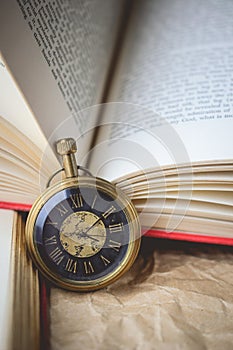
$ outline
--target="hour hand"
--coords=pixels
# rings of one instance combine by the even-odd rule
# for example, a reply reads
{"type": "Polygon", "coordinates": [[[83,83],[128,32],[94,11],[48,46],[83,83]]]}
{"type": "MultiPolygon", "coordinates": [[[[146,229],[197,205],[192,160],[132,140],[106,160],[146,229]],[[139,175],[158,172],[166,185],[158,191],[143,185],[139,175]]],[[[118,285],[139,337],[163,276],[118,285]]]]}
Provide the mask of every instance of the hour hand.
{"type": "Polygon", "coordinates": [[[99,242],[99,240],[90,235],[85,232],[81,232],[80,235],[82,237],[90,238],[90,239],[95,241],[98,242],[99,242]]]}

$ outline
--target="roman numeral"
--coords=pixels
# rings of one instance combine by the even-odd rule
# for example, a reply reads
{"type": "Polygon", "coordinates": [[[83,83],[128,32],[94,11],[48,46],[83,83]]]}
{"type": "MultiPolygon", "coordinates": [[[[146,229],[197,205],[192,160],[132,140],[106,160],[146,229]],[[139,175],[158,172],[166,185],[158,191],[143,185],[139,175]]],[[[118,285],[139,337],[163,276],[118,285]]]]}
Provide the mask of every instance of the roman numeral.
{"type": "Polygon", "coordinates": [[[70,198],[72,202],[72,208],[79,208],[83,206],[83,199],[80,193],[76,193],[78,194],[74,194],[70,196],[70,198]]]}
{"type": "Polygon", "coordinates": [[[49,255],[54,262],[58,265],[60,264],[64,257],[62,254],[62,252],[57,246],[49,255]]]}
{"type": "Polygon", "coordinates": [[[105,219],[115,211],[117,209],[113,206],[111,206],[108,210],[106,210],[104,214],[101,215],[105,218],[105,219]]]}
{"type": "Polygon", "coordinates": [[[60,212],[58,213],[62,216],[61,217],[65,215],[68,211],[68,209],[62,204],[61,204],[55,208],[60,212]]]}
{"type": "Polygon", "coordinates": [[[65,269],[66,270],[69,272],[71,272],[76,273],[77,269],[77,261],[71,260],[73,259],[68,259],[66,264],[65,269]]]}
{"type": "Polygon", "coordinates": [[[104,264],[106,266],[112,262],[110,261],[102,255],[100,255],[100,257],[104,264]]]}
{"type": "Polygon", "coordinates": [[[84,265],[84,269],[86,274],[89,274],[94,272],[94,269],[92,263],[90,261],[86,262],[85,260],[84,265]]]}
{"type": "Polygon", "coordinates": [[[121,221],[121,223],[110,225],[109,226],[110,233],[121,232],[123,229],[123,224],[121,221]]]}
{"type": "Polygon", "coordinates": [[[121,243],[111,240],[109,240],[109,242],[108,246],[118,252],[119,252],[121,245],[121,243]]]}
{"type": "Polygon", "coordinates": [[[97,195],[95,195],[95,196],[92,203],[91,208],[95,208],[94,207],[97,197],[97,195]]]}
{"type": "Polygon", "coordinates": [[[52,237],[48,238],[45,239],[45,245],[50,245],[57,244],[56,236],[54,234],[52,237]]]}
{"type": "Polygon", "coordinates": [[[48,225],[57,226],[58,223],[56,222],[52,222],[50,218],[48,218],[45,224],[48,225]]]}

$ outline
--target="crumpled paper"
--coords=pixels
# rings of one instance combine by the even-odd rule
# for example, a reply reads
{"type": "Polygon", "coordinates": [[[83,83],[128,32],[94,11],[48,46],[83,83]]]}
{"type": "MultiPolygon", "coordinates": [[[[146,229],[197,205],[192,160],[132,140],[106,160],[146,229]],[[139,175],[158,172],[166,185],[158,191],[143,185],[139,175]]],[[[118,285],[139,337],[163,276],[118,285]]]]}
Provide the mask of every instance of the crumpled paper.
{"type": "Polygon", "coordinates": [[[51,350],[58,350],[96,349],[103,350],[176,349],[202,350],[211,349],[233,350],[233,247],[212,246],[190,243],[165,241],[147,238],[143,240],[140,254],[134,265],[126,275],[112,285],[102,290],[83,294],[70,292],[55,288],[51,288],[51,306],[50,310],[51,324],[51,350]]]}

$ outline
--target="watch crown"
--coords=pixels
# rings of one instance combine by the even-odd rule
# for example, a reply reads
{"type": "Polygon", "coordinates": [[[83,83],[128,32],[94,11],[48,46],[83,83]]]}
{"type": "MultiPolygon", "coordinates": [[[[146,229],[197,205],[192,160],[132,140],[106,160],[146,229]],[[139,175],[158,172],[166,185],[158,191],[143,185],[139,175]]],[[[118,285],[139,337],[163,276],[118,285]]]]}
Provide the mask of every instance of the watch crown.
{"type": "Polygon", "coordinates": [[[56,142],[56,149],[58,154],[61,155],[66,155],[74,153],[77,151],[77,147],[76,142],[73,138],[63,138],[65,139],[61,139],[56,142]]]}
{"type": "Polygon", "coordinates": [[[75,157],[75,153],[77,150],[76,141],[72,138],[65,138],[57,141],[56,144],[57,153],[62,156],[63,166],[67,178],[79,176],[78,175],[77,165],[75,157]]]}

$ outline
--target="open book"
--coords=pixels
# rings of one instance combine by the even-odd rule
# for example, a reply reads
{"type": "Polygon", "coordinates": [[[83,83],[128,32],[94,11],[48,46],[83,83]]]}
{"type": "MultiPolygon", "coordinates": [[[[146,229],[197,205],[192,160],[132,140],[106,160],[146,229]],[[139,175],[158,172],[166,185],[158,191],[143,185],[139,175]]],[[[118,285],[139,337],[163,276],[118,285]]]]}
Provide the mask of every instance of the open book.
{"type": "Polygon", "coordinates": [[[90,1],[11,1],[3,0],[0,18],[0,82],[1,98],[0,107],[1,141],[0,198],[2,207],[28,210],[35,199],[45,187],[47,180],[60,166],[54,152],[54,141],[64,137],[74,137],[78,144],[78,163],[87,166],[95,176],[100,176],[116,183],[131,197],[140,215],[141,224],[149,236],[183,239],[226,244],[233,244],[233,70],[232,61],[233,3],[229,1],[218,2],[189,0],[163,1],[148,0],[129,2],[111,0],[104,2],[100,0],[90,1]]]}

